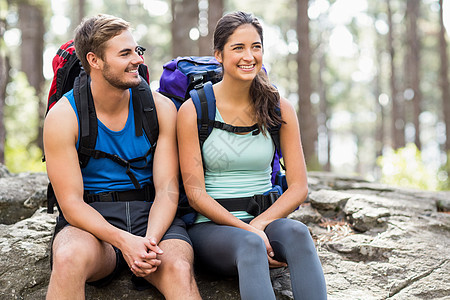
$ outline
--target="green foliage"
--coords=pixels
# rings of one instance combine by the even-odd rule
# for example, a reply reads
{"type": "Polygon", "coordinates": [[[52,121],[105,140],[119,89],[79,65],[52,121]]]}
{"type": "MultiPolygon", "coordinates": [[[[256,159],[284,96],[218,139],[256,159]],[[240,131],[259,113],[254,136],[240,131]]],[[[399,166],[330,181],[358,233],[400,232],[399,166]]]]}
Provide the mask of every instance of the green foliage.
{"type": "Polygon", "coordinates": [[[7,140],[5,151],[6,153],[6,165],[9,171],[13,173],[28,172],[46,172],[45,165],[42,161],[42,152],[37,146],[33,145],[27,147],[20,143],[16,140],[7,140]]]}
{"type": "Polygon", "coordinates": [[[438,188],[439,182],[437,174],[431,170],[427,168],[421,158],[421,153],[414,144],[410,143],[406,147],[398,149],[397,151],[392,151],[378,158],[378,164],[381,168],[382,172],[382,176],[381,181],[384,183],[403,187],[416,188],[427,190],[435,190],[438,188]]]}
{"type": "Polygon", "coordinates": [[[36,139],[37,134],[38,114],[38,101],[33,88],[29,86],[26,77],[24,73],[19,72],[13,75],[12,81],[7,88],[8,97],[6,98],[5,113],[6,140],[5,155],[5,164],[10,171],[14,173],[29,171],[45,171],[45,164],[41,163],[42,154],[39,148],[31,143],[36,139]]]}
{"type": "Polygon", "coordinates": [[[446,164],[442,165],[437,175],[438,179],[438,189],[441,190],[450,190],[450,151],[448,151],[446,157],[446,164]]]}

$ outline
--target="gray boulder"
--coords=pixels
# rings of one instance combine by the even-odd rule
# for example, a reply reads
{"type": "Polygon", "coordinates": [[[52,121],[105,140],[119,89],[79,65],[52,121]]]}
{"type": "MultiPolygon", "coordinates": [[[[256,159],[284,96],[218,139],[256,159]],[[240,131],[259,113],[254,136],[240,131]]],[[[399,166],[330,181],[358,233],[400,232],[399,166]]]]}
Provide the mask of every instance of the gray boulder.
{"type": "MultiPolygon", "coordinates": [[[[12,224],[29,217],[40,207],[44,206],[46,202],[46,190],[48,182],[47,174],[43,173],[24,173],[15,175],[11,175],[8,171],[4,177],[1,176],[2,169],[0,164],[0,224],[12,224]]],[[[7,169],[3,167],[5,171],[7,169]]]]}
{"type": "MultiPolygon", "coordinates": [[[[343,177],[328,173],[309,173],[309,200],[289,216],[307,224],[316,243],[316,247],[324,269],[329,299],[448,299],[450,291],[450,215],[439,206],[450,199],[450,192],[429,192],[397,188],[366,181],[356,177],[343,177]]],[[[0,225],[0,299],[44,299],[50,274],[49,261],[49,245],[56,215],[47,214],[44,208],[40,208],[30,217],[11,224],[0,225]]],[[[118,279],[104,288],[86,287],[87,299],[163,299],[157,290],[136,291],[131,284],[128,271],[124,271],[118,279]]],[[[7,191],[11,188],[21,188],[12,180],[2,186],[0,198],[13,194],[20,196],[20,203],[31,202],[38,206],[45,204],[46,177],[39,174],[30,174],[20,176],[10,175],[2,177],[0,181],[13,178],[28,184],[26,200],[21,193],[7,191]]],[[[198,271],[197,280],[204,299],[239,299],[237,279],[223,279],[198,271]]],[[[288,269],[271,270],[273,286],[278,299],[293,299],[290,285],[288,269]]]]}

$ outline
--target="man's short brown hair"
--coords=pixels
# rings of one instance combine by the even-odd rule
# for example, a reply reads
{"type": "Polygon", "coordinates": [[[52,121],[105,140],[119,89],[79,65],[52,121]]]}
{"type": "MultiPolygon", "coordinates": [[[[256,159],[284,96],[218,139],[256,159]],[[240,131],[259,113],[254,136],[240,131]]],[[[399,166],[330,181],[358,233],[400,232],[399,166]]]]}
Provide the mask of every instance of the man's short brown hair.
{"type": "Polygon", "coordinates": [[[80,25],[76,28],[74,42],[77,56],[80,60],[83,67],[87,74],[90,74],[90,66],[85,56],[90,52],[92,52],[103,60],[104,58],[105,43],[112,38],[120,34],[125,30],[130,29],[130,24],[122,19],[114,16],[103,14],[98,15],[90,18],[84,19],[80,25]]]}

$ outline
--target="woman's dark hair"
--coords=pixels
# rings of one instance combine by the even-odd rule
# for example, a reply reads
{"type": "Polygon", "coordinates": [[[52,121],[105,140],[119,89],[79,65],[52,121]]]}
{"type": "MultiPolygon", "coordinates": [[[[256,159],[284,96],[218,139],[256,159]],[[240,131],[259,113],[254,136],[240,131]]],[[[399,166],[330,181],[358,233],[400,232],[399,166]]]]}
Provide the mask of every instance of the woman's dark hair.
{"type": "MultiPolygon", "coordinates": [[[[268,129],[269,127],[281,125],[282,121],[281,116],[276,113],[275,109],[279,104],[280,96],[277,90],[270,82],[265,70],[262,69],[255,77],[250,88],[250,96],[253,102],[256,115],[256,120],[260,129],[268,129]]],[[[217,23],[214,33],[214,51],[223,52],[224,47],[230,37],[239,26],[247,24],[251,24],[257,31],[263,45],[263,29],[257,18],[245,12],[238,11],[223,16],[217,23]]],[[[265,134],[266,130],[260,130],[265,134]]]]}

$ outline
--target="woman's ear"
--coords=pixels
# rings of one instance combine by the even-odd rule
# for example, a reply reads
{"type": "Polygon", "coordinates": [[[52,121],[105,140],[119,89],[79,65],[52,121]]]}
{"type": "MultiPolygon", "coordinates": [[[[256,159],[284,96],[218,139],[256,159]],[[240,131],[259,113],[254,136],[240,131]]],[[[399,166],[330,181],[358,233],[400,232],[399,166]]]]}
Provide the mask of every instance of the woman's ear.
{"type": "Polygon", "coordinates": [[[214,53],[215,58],[218,62],[222,64],[223,62],[222,56],[222,52],[218,50],[215,50],[214,53]]]}

